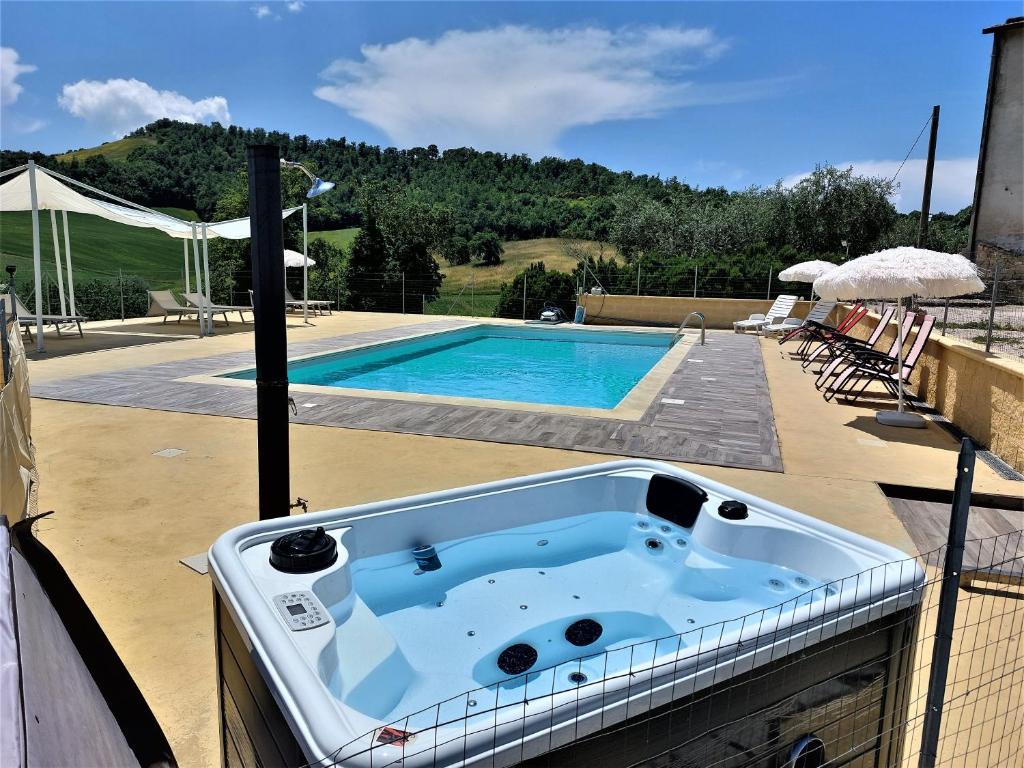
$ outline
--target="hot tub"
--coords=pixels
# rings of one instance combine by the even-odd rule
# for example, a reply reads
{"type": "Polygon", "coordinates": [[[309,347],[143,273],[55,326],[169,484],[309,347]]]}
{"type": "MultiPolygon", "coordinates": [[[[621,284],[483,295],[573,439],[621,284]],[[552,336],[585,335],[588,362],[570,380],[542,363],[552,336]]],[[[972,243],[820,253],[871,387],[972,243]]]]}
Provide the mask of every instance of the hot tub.
{"type": "MultiPolygon", "coordinates": [[[[622,732],[621,724],[655,716],[727,678],[748,686],[749,713],[730,711],[730,722],[762,708],[766,678],[816,645],[847,637],[844,661],[880,659],[887,666],[908,664],[887,639],[916,613],[924,573],[897,550],[667,464],[624,461],[242,526],[223,535],[209,551],[217,611],[225,761],[229,764],[336,765],[511,765],[563,749],[584,737],[622,732]]],[[[877,698],[878,731],[905,706],[905,696],[891,691],[877,698]]],[[[835,662],[818,658],[821,675],[833,675],[835,662]]],[[[687,734],[661,734],[681,744],[687,734]]]]}

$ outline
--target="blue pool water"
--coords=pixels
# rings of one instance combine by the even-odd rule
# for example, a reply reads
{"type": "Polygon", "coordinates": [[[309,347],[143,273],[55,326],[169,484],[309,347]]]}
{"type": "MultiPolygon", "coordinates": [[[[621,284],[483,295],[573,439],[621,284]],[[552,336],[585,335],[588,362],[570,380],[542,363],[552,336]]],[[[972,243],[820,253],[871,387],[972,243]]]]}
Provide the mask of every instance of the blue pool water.
{"type": "MultiPolygon", "coordinates": [[[[609,409],[615,407],[669,349],[672,334],[588,331],[572,329],[486,326],[478,326],[413,340],[383,344],[366,349],[331,354],[289,363],[290,382],[326,386],[609,409]]],[[[228,375],[237,378],[256,378],[253,370],[228,375]]]]}
{"type": "MultiPolygon", "coordinates": [[[[499,685],[503,690],[484,698],[501,703],[507,689],[510,703],[523,694],[515,689],[525,683],[534,694],[573,689],[572,672],[581,672],[594,681],[642,667],[684,646],[742,629],[745,615],[777,605],[792,610],[835,593],[835,589],[806,574],[768,562],[733,557],[712,550],[694,540],[690,531],[655,517],[623,511],[602,511],[434,544],[442,566],[438,571],[420,571],[408,549],[354,560],[351,581],[358,596],[395,638],[408,665],[406,674],[390,668],[388,680],[374,679],[371,687],[345,699],[351,705],[384,720],[423,708],[438,700],[438,691],[458,692],[499,685]],[[514,643],[525,643],[537,650],[536,675],[511,679],[496,664],[501,651],[514,643]],[[584,648],[567,642],[565,627],[584,618],[601,624],[601,636],[584,648]],[[694,628],[713,626],[706,634],[694,628]]],[[[325,681],[336,695],[341,694],[340,681],[325,681]]]]}

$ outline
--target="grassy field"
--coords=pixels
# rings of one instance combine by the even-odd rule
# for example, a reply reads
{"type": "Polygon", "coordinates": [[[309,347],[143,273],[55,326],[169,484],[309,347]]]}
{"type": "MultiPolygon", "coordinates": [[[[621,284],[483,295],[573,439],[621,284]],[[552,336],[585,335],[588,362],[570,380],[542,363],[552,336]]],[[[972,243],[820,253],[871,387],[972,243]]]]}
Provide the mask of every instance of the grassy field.
{"type": "Polygon", "coordinates": [[[124,160],[135,149],[141,146],[156,144],[156,139],[141,137],[129,137],[105,143],[100,146],[71,151],[57,156],[57,159],[63,162],[70,162],[76,159],[81,162],[92,156],[102,155],[112,161],[124,160]]]}
{"type": "MultiPolygon", "coordinates": [[[[124,273],[142,276],[155,288],[178,286],[182,283],[182,243],[157,230],[126,226],[92,216],[69,213],[73,271],[76,279],[99,278],[116,279],[119,267],[124,273]]],[[[22,279],[32,279],[31,213],[25,212],[0,212],[0,260],[4,265],[15,264],[22,279]]],[[[43,272],[53,278],[56,272],[49,212],[44,210],[40,214],[40,247],[43,272]]],[[[63,233],[60,216],[58,216],[58,231],[63,264],[63,233]]]]}
{"type": "MultiPolygon", "coordinates": [[[[125,275],[140,275],[154,288],[180,287],[182,282],[182,243],[156,230],[124,226],[95,217],[71,213],[69,217],[75,280],[94,278],[116,279],[120,268],[125,275]]],[[[511,281],[515,275],[536,261],[543,261],[547,268],[570,272],[576,265],[576,257],[566,253],[564,240],[551,238],[506,243],[502,264],[492,267],[465,265],[453,267],[443,263],[441,268],[445,278],[439,299],[427,305],[427,314],[456,314],[490,316],[497,303],[501,283],[511,281]]],[[[31,218],[28,212],[0,212],[0,264],[16,264],[22,279],[32,279],[31,218]]],[[[42,271],[52,279],[56,276],[49,212],[40,213],[42,271]]],[[[359,228],[309,233],[313,239],[324,239],[348,251],[359,228]]],[[[196,212],[174,208],[160,208],[163,212],[187,220],[197,220],[196,212]]],[[[605,256],[613,255],[615,250],[606,245],[605,256]]],[[[61,248],[63,252],[63,235],[58,217],[61,248]]],[[[597,245],[590,244],[595,254],[597,245]]]]}
{"type": "MultiPolygon", "coordinates": [[[[445,276],[439,299],[427,305],[426,314],[448,314],[478,316],[491,316],[500,296],[500,287],[503,282],[511,282],[516,274],[524,270],[532,263],[542,261],[547,269],[571,272],[576,268],[577,256],[566,252],[567,241],[559,238],[546,238],[533,240],[505,242],[501,265],[490,267],[470,264],[457,266],[442,265],[442,272],[445,276]]],[[[599,252],[597,243],[586,242],[585,247],[596,256],[599,252]]],[[[605,244],[604,253],[605,258],[615,255],[615,249],[605,244]]]]}
{"type": "Polygon", "coordinates": [[[343,250],[348,253],[359,229],[358,227],[349,228],[334,230],[311,232],[309,234],[310,238],[316,240],[323,240],[343,250]]]}

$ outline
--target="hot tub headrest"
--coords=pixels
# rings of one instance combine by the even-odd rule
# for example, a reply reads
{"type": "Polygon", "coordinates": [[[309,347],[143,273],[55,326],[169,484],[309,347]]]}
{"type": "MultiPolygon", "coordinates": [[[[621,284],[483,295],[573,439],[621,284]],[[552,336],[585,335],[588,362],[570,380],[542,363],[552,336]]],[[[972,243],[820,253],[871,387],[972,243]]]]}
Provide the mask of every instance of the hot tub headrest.
{"type": "Polygon", "coordinates": [[[656,474],[650,478],[646,499],[646,505],[649,512],[670,522],[685,528],[692,528],[696,521],[702,507],[708,498],[707,493],[697,485],[684,479],[668,475],[656,474]]]}

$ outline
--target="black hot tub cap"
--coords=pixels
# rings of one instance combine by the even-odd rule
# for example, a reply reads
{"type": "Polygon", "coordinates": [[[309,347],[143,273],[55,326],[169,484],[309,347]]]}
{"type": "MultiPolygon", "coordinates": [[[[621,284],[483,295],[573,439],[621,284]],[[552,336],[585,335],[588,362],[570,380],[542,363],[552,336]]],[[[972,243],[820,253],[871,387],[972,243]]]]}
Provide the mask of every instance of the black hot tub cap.
{"type": "Polygon", "coordinates": [[[284,535],[274,541],[271,548],[270,563],[275,569],[288,573],[309,573],[329,567],[337,560],[337,544],[333,537],[329,536],[321,526],[314,529],[305,529],[284,535]]]}
{"type": "Polygon", "coordinates": [[[722,518],[735,521],[747,519],[748,515],[748,509],[745,503],[735,500],[726,500],[721,503],[718,509],[718,513],[722,518]]]}

